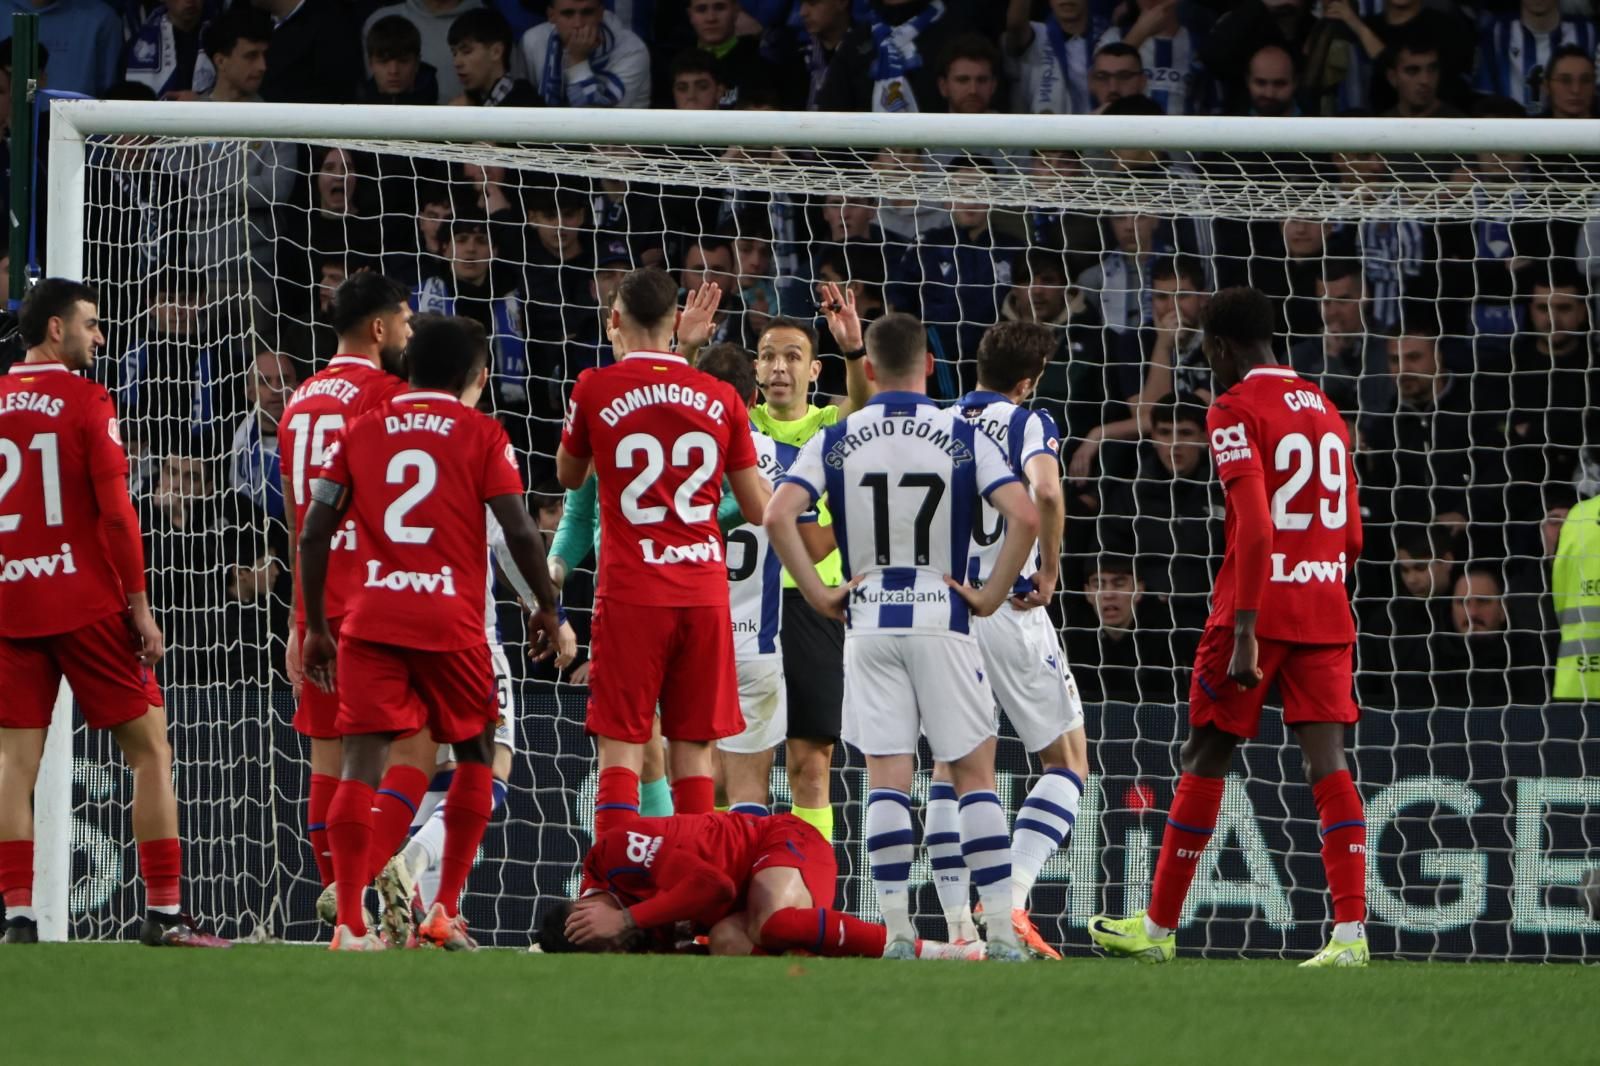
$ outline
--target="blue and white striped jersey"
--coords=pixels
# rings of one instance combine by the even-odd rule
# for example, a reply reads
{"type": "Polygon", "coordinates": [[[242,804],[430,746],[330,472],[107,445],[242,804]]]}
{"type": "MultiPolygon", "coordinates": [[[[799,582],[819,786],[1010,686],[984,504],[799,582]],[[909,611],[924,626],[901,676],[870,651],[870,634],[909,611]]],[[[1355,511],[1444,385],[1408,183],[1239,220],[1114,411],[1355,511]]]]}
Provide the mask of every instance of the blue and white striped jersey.
{"type": "Polygon", "coordinates": [[[1596,54],[1597,36],[1595,23],[1585,18],[1567,17],[1550,33],[1536,33],[1524,25],[1518,12],[1512,11],[1486,20],[1481,27],[1475,84],[1477,91],[1505,96],[1522,105],[1530,116],[1543,115],[1548,105],[1545,88],[1546,73],[1553,53],[1558,48],[1569,45],[1580,47],[1591,57],[1596,54]]]}
{"type": "MultiPolygon", "coordinates": [[[[1029,460],[1040,454],[1048,455],[1059,464],[1059,432],[1048,412],[1020,407],[997,393],[980,390],[969,393],[958,402],[956,409],[962,418],[978,427],[1002,447],[1012,471],[1025,481],[1024,469],[1029,460]]],[[[965,578],[969,583],[980,584],[988,581],[1000,552],[1005,530],[1004,517],[986,501],[981,505],[973,532],[973,545],[965,578]]],[[[1029,579],[1039,567],[1037,544],[1034,552],[1023,566],[1013,590],[1024,595],[1032,587],[1029,579]]]]}
{"type": "Polygon", "coordinates": [[[998,443],[951,409],[942,409],[920,392],[884,392],[836,425],[828,427],[805,445],[785,480],[806,489],[814,500],[826,492],[846,579],[859,574],[863,579],[850,595],[848,624],[852,632],[970,632],[967,603],[944,584],[945,576],[963,577],[968,571],[974,516],[979,505],[996,488],[1018,480],[998,443]]]}
{"type": "MultiPolygon", "coordinates": [[[[780,653],[779,639],[782,586],[782,565],[764,529],[758,524],[746,524],[726,533],[726,558],[735,655],[737,661],[773,657],[780,653]]],[[[751,426],[751,435],[757,457],[757,468],[775,487],[782,479],[800,451],[796,446],[778,442],[751,426]]]]}

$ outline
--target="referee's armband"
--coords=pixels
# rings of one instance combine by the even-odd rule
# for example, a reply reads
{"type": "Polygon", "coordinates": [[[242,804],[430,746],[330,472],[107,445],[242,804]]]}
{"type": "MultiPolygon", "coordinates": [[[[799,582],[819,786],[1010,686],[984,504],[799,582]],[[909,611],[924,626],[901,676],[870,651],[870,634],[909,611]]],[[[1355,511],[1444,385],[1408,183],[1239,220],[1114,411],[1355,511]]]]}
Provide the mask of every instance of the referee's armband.
{"type": "Polygon", "coordinates": [[[310,487],[310,498],[313,502],[317,502],[336,509],[342,507],[347,497],[347,488],[327,478],[317,478],[312,480],[310,487]]]}

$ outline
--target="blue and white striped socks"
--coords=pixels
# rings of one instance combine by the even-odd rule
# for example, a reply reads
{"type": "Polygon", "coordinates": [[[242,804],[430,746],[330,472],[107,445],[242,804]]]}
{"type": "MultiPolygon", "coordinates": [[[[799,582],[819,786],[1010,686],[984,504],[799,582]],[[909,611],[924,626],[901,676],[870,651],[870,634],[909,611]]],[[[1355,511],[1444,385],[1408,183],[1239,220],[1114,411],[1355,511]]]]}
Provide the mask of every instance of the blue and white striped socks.
{"type": "Polygon", "coordinates": [[[1027,908],[1029,895],[1045,863],[1069,838],[1074,826],[1083,789],[1082,781],[1070,769],[1058,768],[1045,772],[1033,787],[1017,816],[1013,827],[1011,884],[1013,908],[1027,908]]]}
{"type": "Polygon", "coordinates": [[[1011,852],[1005,812],[994,791],[967,792],[959,799],[959,820],[962,852],[987,919],[987,939],[1017,945],[1016,934],[1009,919],[1012,906],[1011,877],[1011,852]]]}
{"type": "Polygon", "coordinates": [[[912,828],[909,795],[898,790],[875,788],[869,792],[865,829],[873,880],[883,920],[891,939],[915,939],[915,931],[911,920],[908,887],[910,867],[914,852],[914,836],[912,828]]]}
{"type": "Polygon", "coordinates": [[[936,781],[931,784],[924,816],[924,844],[928,854],[937,893],[946,921],[948,938],[953,942],[977,940],[971,908],[969,872],[962,854],[958,801],[952,783],[936,781]]]}

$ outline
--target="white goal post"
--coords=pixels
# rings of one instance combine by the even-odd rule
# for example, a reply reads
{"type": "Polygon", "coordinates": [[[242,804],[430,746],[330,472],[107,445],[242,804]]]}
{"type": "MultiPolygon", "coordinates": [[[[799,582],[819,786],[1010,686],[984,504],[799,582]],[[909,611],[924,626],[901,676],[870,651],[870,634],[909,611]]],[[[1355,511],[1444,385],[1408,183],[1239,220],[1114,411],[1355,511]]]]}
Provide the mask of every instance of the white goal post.
{"type": "MultiPolygon", "coordinates": [[[[137,146],[275,142],[535,170],[561,177],[632,180],[712,194],[731,189],[798,198],[831,194],[923,206],[969,201],[1019,213],[1039,203],[1096,220],[1130,211],[1175,220],[1304,218],[1327,224],[1415,220],[1456,223],[1486,217],[1571,222],[1595,236],[1588,273],[1600,279],[1600,163],[1600,120],[1296,118],[785,113],[767,112],[56,101],[50,108],[45,275],[85,278],[94,144],[113,137],[137,146]],[[1533,186],[1422,167],[1351,186],[1278,164],[1342,155],[1467,162],[1494,154],[1567,159],[1567,169],[1533,186]],[[1025,161],[1040,152],[1072,153],[1092,163],[1068,171],[1030,170],[1025,161]],[[979,166],[945,166],[953,154],[984,160],[979,166]],[[1225,161],[1221,167],[1174,165],[1200,158],[1225,161]],[[1151,165],[1126,165],[1125,153],[1144,153],[1151,165]]],[[[1374,919],[1393,928],[1383,948],[1414,957],[1571,958],[1600,933],[1568,900],[1546,901],[1549,886],[1572,887],[1600,860],[1600,741],[1581,725],[1532,741],[1509,705],[1482,720],[1507,750],[1498,778],[1477,778],[1466,740],[1436,761],[1428,753],[1429,722],[1399,713],[1368,724],[1375,752],[1390,755],[1388,776],[1363,791],[1388,822],[1368,829],[1374,919]],[[1437,810],[1461,823],[1445,833],[1406,810],[1437,810]],[[1546,822],[1585,811],[1556,832],[1546,822]]],[[[1316,923],[1315,820],[1302,784],[1279,776],[1256,795],[1231,782],[1218,839],[1244,857],[1201,869],[1202,904],[1229,918],[1205,944],[1217,952],[1297,953],[1316,923]],[[1268,792],[1273,813],[1256,812],[1268,792]]],[[[1104,734],[1120,762],[1088,796],[1074,844],[1046,869],[1060,930],[1078,930],[1093,908],[1138,903],[1150,876],[1160,827],[1136,818],[1144,797],[1174,776],[1174,716],[1145,709],[1090,718],[1091,752],[1104,734]]],[[[66,939],[75,916],[74,850],[85,846],[74,812],[70,696],[63,690],[37,793],[36,905],[43,939],[66,939]]],[[[207,914],[296,939],[309,936],[303,917],[279,914],[273,885],[305,878],[268,869],[252,871],[248,915],[207,914]]],[[[587,835],[580,812],[593,793],[581,767],[588,752],[562,749],[568,851],[579,856],[587,835]]],[[[866,849],[854,830],[841,830],[851,880],[861,884],[866,849]]],[[[538,899],[550,895],[548,873],[533,867],[562,860],[520,858],[538,899]]],[[[299,832],[267,810],[261,817],[280,846],[299,832]]],[[[1026,755],[1012,760],[1014,810],[1029,771],[1026,755]]],[[[215,875],[189,861],[185,883],[215,875]]],[[[870,914],[870,889],[847,897],[870,914]]],[[[101,936],[115,930],[115,916],[92,926],[101,936]]],[[[1284,744],[1279,732],[1258,748],[1284,744]]],[[[302,163],[297,179],[317,176],[302,163]]]]}

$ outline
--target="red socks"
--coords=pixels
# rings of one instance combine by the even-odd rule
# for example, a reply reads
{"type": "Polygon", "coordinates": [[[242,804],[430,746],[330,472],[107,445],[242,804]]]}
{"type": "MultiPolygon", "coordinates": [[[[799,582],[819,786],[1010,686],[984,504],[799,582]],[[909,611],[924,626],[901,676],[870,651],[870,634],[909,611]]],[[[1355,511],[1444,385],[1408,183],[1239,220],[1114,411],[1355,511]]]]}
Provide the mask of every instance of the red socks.
{"type": "Polygon", "coordinates": [[[436,902],[442,904],[447,915],[456,916],[460,896],[493,809],[493,774],[489,765],[463,762],[457,766],[444,802],[445,839],[436,902]]]}
{"type": "Polygon", "coordinates": [[[829,957],[881,957],[887,942],[887,930],[885,926],[863,921],[842,912],[818,908],[787,908],[775,911],[760,930],[760,947],[770,952],[779,953],[788,950],[802,950],[829,957]]]}
{"type": "Polygon", "coordinates": [[[0,895],[8,909],[32,906],[32,892],[34,880],[34,845],[31,839],[0,842],[0,895]]]}
{"type": "Polygon", "coordinates": [[[373,799],[372,831],[369,882],[375,879],[402,844],[428,787],[429,775],[416,767],[405,765],[393,765],[385,772],[373,799]]]}
{"type": "Polygon", "coordinates": [[[1322,839],[1322,857],[1332,898],[1334,921],[1338,923],[1363,921],[1365,917],[1365,853],[1366,833],[1363,804],[1348,770],[1326,776],[1312,787],[1320,822],[1322,839]]]}
{"type": "Polygon", "coordinates": [[[675,814],[689,814],[710,813],[715,809],[715,792],[713,779],[708,776],[683,777],[672,782],[671,788],[675,814]]]}
{"type": "Polygon", "coordinates": [[[340,780],[332,775],[311,774],[307,808],[307,834],[312,847],[321,882],[324,887],[333,883],[334,878],[331,854],[328,847],[326,820],[328,809],[340,780]]]}
{"type": "Polygon", "coordinates": [[[1168,817],[1152,888],[1148,916],[1156,924],[1172,930],[1178,927],[1183,904],[1202,854],[1214,831],[1224,791],[1225,780],[1184,773],[1180,779],[1168,817]]]}
{"type": "Polygon", "coordinates": [[[348,779],[341,781],[328,809],[327,833],[334,868],[339,924],[345,925],[358,937],[366,934],[363,912],[365,891],[372,878],[368,872],[373,831],[373,788],[360,780],[348,779]]]}
{"type": "Polygon", "coordinates": [[[630,823],[639,817],[640,784],[638,775],[629,768],[618,766],[600,770],[595,804],[594,827],[594,837],[598,838],[609,830],[630,823]]]}
{"type": "Polygon", "coordinates": [[[181,846],[177,837],[137,843],[137,848],[140,871],[146,890],[146,903],[149,908],[169,908],[179,906],[181,899],[180,887],[182,860],[181,846]]]}

